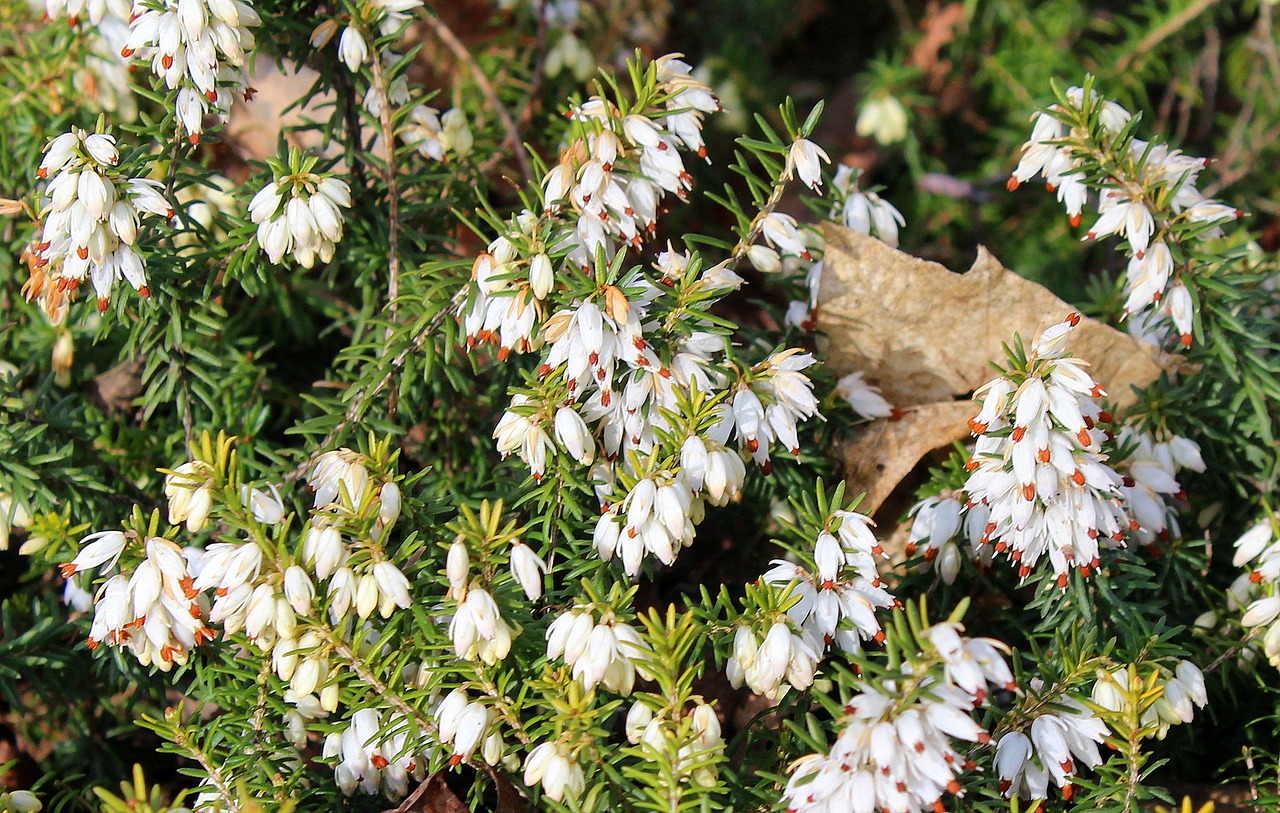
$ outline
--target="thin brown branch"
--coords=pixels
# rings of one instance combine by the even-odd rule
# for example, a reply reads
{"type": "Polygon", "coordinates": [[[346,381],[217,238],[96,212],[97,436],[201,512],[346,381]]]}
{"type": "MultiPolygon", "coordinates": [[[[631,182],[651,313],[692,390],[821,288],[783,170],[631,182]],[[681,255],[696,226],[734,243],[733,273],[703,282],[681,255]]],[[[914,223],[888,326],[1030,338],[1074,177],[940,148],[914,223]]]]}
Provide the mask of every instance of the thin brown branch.
{"type": "MultiPolygon", "coordinates": [[[[359,420],[368,401],[390,385],[411,354],[420,350],[429,338],[465,297],[467,288],[463,285],[454,296],[409,343],[392,359],[390,368],[380,381],[372,388],[361,390],[355,397],[339,424],[330,431],[316,449],[317,455],[323,451],[352,423],[359,420]]],[[[305,462],[284,477],[284,481],[294,481],[304,476],[311,467],[313,458],[309,458],[305,462]]]]}
{"type": "Polygon", "coordinates": [[[1120,58],[1116,65],[1115,75],[1123,75],[1140,59],[1167,39],[1175,35],[1206,11],[1217,4],[1221,0],[1197,0],[1146,35],[1135,47],[1132,51],[1120,58]]]}
{"type": "MultiPolygon", "coordinates": [[[[395,134],[392,116],[388,81],[379,55],[375,55],[371,62],[374,89],[379,101],[379,121],[385,153],[384,176],[388,194],[388,252],[387,313],[389,322],[383,340],[389,343],[394,331],[398,307],[400,268],[399,235],[401,227],[400,218],[400,196],[396,163],[395,134]]],[[[398,388],[390,381],[391,387],[388,405],[388,416],[393,419],[397,411],[398,388]]]]}
{"type": "Polygon", "coordinates": [[[467,65],[476,84],[484,96],[488,105],[497,116],[507,134],[502,146],[509,147],[524,179],[528,181],[534,180],[530,164],[516,122],[503,104],[491,82],[464,44],[442,20],[429,13],[425,18],[434,33],[459,61],[467,65]]]}

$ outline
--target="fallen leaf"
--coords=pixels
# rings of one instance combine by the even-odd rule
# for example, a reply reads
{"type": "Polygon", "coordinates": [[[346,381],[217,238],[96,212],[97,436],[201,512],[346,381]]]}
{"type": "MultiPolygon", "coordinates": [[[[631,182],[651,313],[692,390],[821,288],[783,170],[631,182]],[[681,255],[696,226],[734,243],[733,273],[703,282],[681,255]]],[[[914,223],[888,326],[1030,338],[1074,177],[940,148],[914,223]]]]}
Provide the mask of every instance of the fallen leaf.
{"type": "MultiPolygon", "coordinates": [[[[1041,329],[1060,321],[1074,309],[1043,287],[1007,270],[982,246],[970,271],[957,275],[941,265],[915,258],[866,235],[826,223],[824,270],[819,298],[818,328],[829,337],[825,360],[839,374],[860,370],[880,387],[887,400],[901,408],[950,400],[968,395],[993,377],[989,361],[1004,362],[1003,343],[1011,343],[1016,332],[1029,344],[1041,329]]],[[[1069,348],[1075,356],[1091,363],[1090,371],[1120,408],[1137,402],[1132,388],[1147,385],[1164,371],[1182,369],[1184,360],[1095,320],[1084,318],[1073,332],[1069,348]]]]}
{"type": "Polygon", "coordinates": [[[446,782],[444,772],[437,772],[426,779],[397,807],[383,811],[383,813],[470,813],[469,809],[463,801],[446,782]]]}
{"type": "Polygon", "coordinates": [[[849,494],[866,493],[857,510],[872,515],[924,456],[934,450],[968,437],[970,432],[967,422],[977,411],[976,405],[967,400],[942,402],[907,408],[898,420],[880,420],[873,423],[854,441],[843,448],[842,453],[847,490],[849,494]]]}

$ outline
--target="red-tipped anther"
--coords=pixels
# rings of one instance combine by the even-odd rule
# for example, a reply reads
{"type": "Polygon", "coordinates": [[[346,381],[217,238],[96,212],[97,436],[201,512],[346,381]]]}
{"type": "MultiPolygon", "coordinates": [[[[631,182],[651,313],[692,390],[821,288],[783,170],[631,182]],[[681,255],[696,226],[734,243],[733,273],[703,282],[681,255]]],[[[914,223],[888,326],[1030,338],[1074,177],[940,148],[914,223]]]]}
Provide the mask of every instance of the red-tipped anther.
{"type": "Polygon", "coordinates": [[[886,640],[886,635],[882,629],[873,636],[873,640],[878,643],[882,643],[886,640]]]}
{"type": "Polygon", "coordinates": [[[759,449],[759,443],[758,439],[753,437],[747,440],[747,447],[750,452],[754,454],[759,449]]]}
{"type": "Polygon", "coordinates": [[[889,421],[900,421],[905,415],[904,411],[896,407],[892,407],[888,417],[889,421]]]}
{"type": "Polygon", "coordinates": [[[1051,192],[1055,192],[1057,187],[1053,183],[1046,182],[1045,186],[1047,191],[1051,192]]]}
{"type": "Polygon", "coordinates": [[[1136,481],[1134,481],[1132,477],[1128,476],[1122,476],[1122,485],[1125,487],[1131,488],[1136,485],[1136,481]]]}
{"type": "Polygon", "coordinates": [[[216,102],[217,98],[217,94],[216,91],[210,90],[205,95],[208,101],[212,102],[216,102]]]}
{"type": "Polygon", "coordinates": [[[1050,462],[1050,452],[1048,448],[1044,448],[1039,450],[1037,455],[1039,462],[1046,463],[1050,462]]]}
{"type": "Polygon", "coordinates": [[[1098,416],[1098,420],[1103,423],[1112,423],[1115,419],[1113,413],[1106,410],[1101,410],[1098,416]]]}
{"type": "Polygon", "coordinates": [[[167,70],[172,67],[174,59],[172,55],[167,54],[162,57],[161,63],[163,68],[167,70]]]}
{"type": "Polygon", "coordinates": [[[88,250],[87,246],[77,246],[76,252],[78,257],[83,260],[88,258],[88,250]]]}
{"type": "Polygon", "coordinates": [[[199,144],[201,136],[200,133],[191,133],[188,137],[190,143],[194,146],[199,144]]]}
{"type": "Polygon", "coordinates": [[[767,460],[759,466],[761,473],[766,476],[770,476],[773,469],[771,460],[767,460]]]}
{"type": "Polygon", "coordinates": [[[1181,342],[1183,346],[1189,348],[1192,343],[1192,334],[1183,334],[1180,338],[1181,342]]]}
{"type": "Polygon", "coordinates": [[[371,757],[370,761],[374,768],[381,770],[389,765],[388,760],[380,754],[375,753],[371,757]]]}
{"type": "Polygon", "coordinates": [[[1022,565],[1019,569],[1019,578],[1024,579],[1030,574],[1031,570],[1030,565],[1022,565]]]}
{"type": "Polygon", "coordinates": [[[907,543],[904,550],[906,556],[910,557],[914,555],[919,547],[914,543],[907,543]]]}
{"type": "Polygon", "coordinates": [[[1024,499],[1030,501],[1035,497],[1036,489],[1033,483],[1023,484],[1022,494],[1024,499]]]}
{"type": "Polygon", "coordinates": [[[1006,183],[1007,190],[1011,192],[1016,190],[1020,186],[1020,182],[1015,176],[1011,176],[1006,183]]]}
{"type": "Polygon", "coordinates": [[[121,49],[121,57],[128,58],[132,57],[136,50],[127,46],[121,49]]]}
{"type": "Polygon", "coordinates": [[[1069,217],[1069,222],[1072,227],[1076,228],[1080,226],[1082,220],[1081,215],[1078,213],[1069,217]]]}
{"type": "Polygon", "coordinates": [[[884,553],[884,548],[878,543],[871,548],[871,553],[874,555],[880,555],[884,553]]]}
{"type": "Polygon", "coordinates": [[[1057,584],[1059,588],[1064,589],[1067,587],[1068,581],[1067,575],[1064,573],[1057,575],[1057,584]]]}
{"type": "Polygon", "coordinates": [[[1062,793],[1064,800],[1070,801],[1073,797],[1074,791],[1074,787],[1072,783],[1067,783],[1062,788],[1062,793]]]}
{"type": "Polygon", "coordinates": [[[1015,427],[1011,435],[1012,439],[1016,442],[1020,442],[1025,436],[1027,431],[1027,427],[1015,427]]]}
{"type": "Polygon", "coordinates": [[[108,306],[108,302],[107,298],[101,297],[97,301],[97,305],[99,312],[105,312],[108,306]]]}
{"type": "Polygon", "coordinates": [[[1082,428],[1075,438],[1084,446],[1088,446],[1091,445],[1092,441],[1087,428],[1082,428]]]}
{"type": "Polygon", "coordinates": [[[1072,473],[1071,480],[1076,484],[1082,486],[1086,484],[1086,479],[1083,473],[1077,468],[1073,474],[1072,473]]]}
{"type": "Polygon", "coordinates": [[[47,169],[42,167],[38,169],[36,174],[39,179],[46,179],[48,174],[47,169]]]}
{"type": "Polygon", "coordinates": [[[139,295],[144,298],[149,298],[151,294],[147,285],[142,285],[138,290],[139,295]]]}
{"type": "Polygon", "coordinates": [[[78,566],[72,562],[60,564],[59,569],[63,578],[71,578],[78,570],[78,566]]]}

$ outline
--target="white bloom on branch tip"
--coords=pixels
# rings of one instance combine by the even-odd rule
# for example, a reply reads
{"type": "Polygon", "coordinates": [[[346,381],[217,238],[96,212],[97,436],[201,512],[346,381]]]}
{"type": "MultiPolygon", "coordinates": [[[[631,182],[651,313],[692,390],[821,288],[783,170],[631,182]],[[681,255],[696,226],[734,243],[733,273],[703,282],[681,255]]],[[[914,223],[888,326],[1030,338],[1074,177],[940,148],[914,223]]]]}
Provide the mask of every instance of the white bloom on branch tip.
{"type": "Polygon", "coordinates": [[[789,150],[786,165],[786,175],[796,175],[805,184],[816,192],[820,191],[821,183],[821,162],[830,163],[830,158],[824,150],[813,142],[805,138],[797,138],[789,150]]]}

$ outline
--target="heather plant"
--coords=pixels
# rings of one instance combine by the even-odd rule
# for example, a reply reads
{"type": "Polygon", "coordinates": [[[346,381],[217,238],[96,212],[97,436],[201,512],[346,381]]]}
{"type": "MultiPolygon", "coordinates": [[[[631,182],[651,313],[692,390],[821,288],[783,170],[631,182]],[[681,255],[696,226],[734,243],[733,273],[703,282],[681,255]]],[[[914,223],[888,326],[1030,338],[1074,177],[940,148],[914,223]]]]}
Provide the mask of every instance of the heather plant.
{"type": "MultiPolygon", "coordinates": [[[[484,45],[460,37],[458,11],[417,0],[347,0],[322,4],[233,0],[12,0],[0,39],[9,85],[33,77],[3,108],[5,334],[0,339],[0,549],[4,554],[0,690],[23,743],[41,745],[45,777],[0,796],[0,809],[298,810],[401,809],[948,811],[1146,809],[1195,768],[1177,757],[1223,737],[1244,759],[1210,750],[1218,779],[1249,778],[1254,805],[1274,801],[1275,664],[1280,663],[1280,527],[1275,522],[1278,289],[1260,218],[1274,209],[1257,187],[1240,203],[1209,161],[1133,103],[1133,81],[1174,83],[1145,57],[1198,18],[1136,19],[1129,78],[1030,60],[1031,99],[989,91],[987,115],[1018,108],[967,181],[929,170],[937,124],[908,88],[921,79],[904,56],[862,65],[858,114],[836,125],[819,99],[759,105],[732,69],[733,37],[708,59],[662,51],[664,3],[483,3],[484,45]],[[1087,250],[1102,268],[1032,333],[1005,332],[1005,356],[973,395],[966,439],[920,465],[896,501],[869,507],[847,485],[838,445],[906,414],[866,372],[830,370],[820,320],[835,274],[827,236],[842,228],[917,250],[956,236],[942,214],[968,194],[970,229],[987,228],[986,196],[1014,197],[1045,224],[1037,251],[1073,266],[1087,250]],[[1108,392],[1078,344],[1088,315],[1130,334],[1166,366],[1135,394],[1108,392]],[[262,150],[239,128],[272,75],[298,113],[262,150]],[[822,141],[834,125],[901,156],[900,176],[822,141]]],[[[1030,12],[994,2],[937,49],[958,49],[1030,12]]],[[[1009,67],[1000,51],[973,76],[975,90],[1009,67]]],[[[1241,104],[1274,106],[1252,82],[1234,88],[1241,104]]],[[[1267,3],[1239,37],[1273,33],[1267,3]]],[[[1258,106],[1224,122],[1232,128],[1280,114],[1258,106]]],[[[1077,32],[1074,10],[1051,20],[1077,32]]]]}

